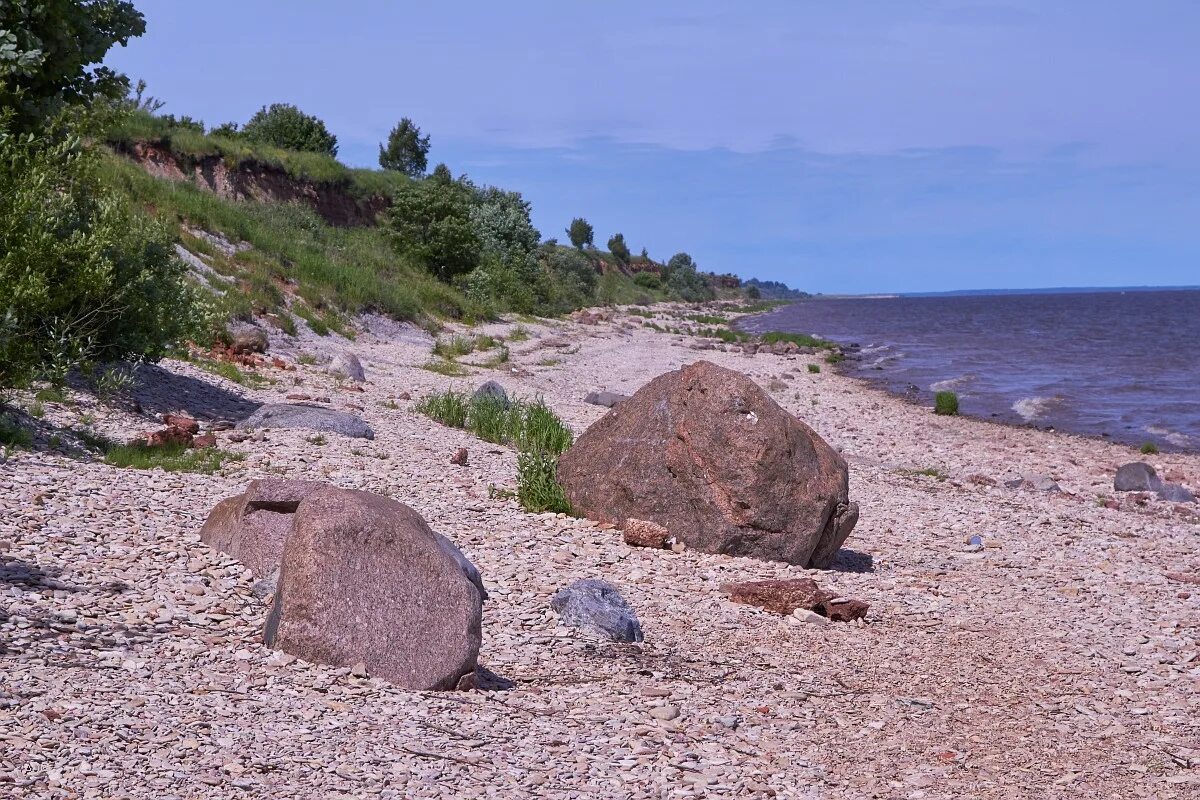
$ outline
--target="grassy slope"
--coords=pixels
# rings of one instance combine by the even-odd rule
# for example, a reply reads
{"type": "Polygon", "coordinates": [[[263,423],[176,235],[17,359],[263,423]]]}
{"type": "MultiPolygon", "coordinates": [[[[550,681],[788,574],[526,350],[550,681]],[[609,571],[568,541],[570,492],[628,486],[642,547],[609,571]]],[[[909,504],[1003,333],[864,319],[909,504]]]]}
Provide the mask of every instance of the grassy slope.
{"type": "Polygon", "coordinates": [[[327,225],[313,212],[293,205],[227,201],[187,183],[155,178],[124,158],[115,155],[106,162],[109,183],[170,224],[184,223],[251,244],[254,248],[231,257],[223,256],[203,241],[181,234],[186,247],[209,256],[211,265],[241,289],[226,294],[227,310],[233,315],[282,313],[287,293],[299,298],[292,308],[299,316],[315,318],[336,329],[341,315],[373,309],[401,320],[421,320],[428,316],[463,317],[479,313],[460,293],[399,258],[380,229],[341,229],[327,225]]]}

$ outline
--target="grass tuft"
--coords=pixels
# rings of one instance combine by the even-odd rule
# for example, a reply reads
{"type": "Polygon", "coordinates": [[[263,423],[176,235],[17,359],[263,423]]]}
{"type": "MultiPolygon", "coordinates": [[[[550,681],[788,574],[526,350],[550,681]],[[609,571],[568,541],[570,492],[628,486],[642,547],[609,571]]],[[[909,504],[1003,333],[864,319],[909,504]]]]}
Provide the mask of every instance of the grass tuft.
{"type": "Polygon", "coordinates": [[[1159,448],[1152,442],[1146,442],[1141,445],[1140,452],[1146,455],[1159,454],[1159,448]]]}
{"type": "Polygon", "coordinates": [[[935,403],[934,408],[935,414],[940,415],[953,416],[959,414],[959,399],[956,393],[951,391],[938,391],[935,396],[935,403]]]}
{"type": "Polygon", "coordinates": [[[27,449],[33,445],[33,437],[30,431],[10,416],[0,414],[0,445],[14,448],[27,449]]]}
{"type": "Polygon", "coordinates": [[[571,514],[572,507],[563,489],[556,479],[557,457],[548,453],[539,451],[519,452],[518,459],[518,481],[517,498],[522,508],[533,513],[553,512],[571,514]]]}
{"type": "Polygon", "coordinates": [[[456,362],[444,359],[433,359],[423,364],[422,368],[435,373],[450,377],[461,377],[470,374],[469,370],[456,362]]]}
{"type": "Polygon", "coordinates": [[[190,449],[180,444],[170,444],[153,447],[145,444],[128,444],[110,448],[105,455],[105,463],[121,468],[148,469],[158,468],[168,472],[187,472],[211,475],[220,469],[226,461],[240,461],[245,456],[213,448],[190,449]]]}
{"type": "Polygon", "coordinates": [[[820,373],[821,369],[820,365],[815,363],[809,363],[807,366],[807,371],[813,374],[820,373]]]}
{"type": "Polygon", "coordinates": [[[829,349],[837,346],[834,342],[805,334],[772,331],[761,335],[760,340],[763,344],[774,344],[778,342],[792,342],[798,346],[829,349]]]}

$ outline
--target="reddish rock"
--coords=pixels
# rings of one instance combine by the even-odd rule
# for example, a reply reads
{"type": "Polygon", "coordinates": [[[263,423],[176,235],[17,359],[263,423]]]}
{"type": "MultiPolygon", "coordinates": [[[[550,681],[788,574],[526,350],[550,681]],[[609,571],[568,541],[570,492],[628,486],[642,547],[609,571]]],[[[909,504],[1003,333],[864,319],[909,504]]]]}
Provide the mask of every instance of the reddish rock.
{"type": "Polygon", "coordinates": [[[468,462],[468,452],[466,448],[459,447],[450,459],[450,463],[459,466],[466,466],[468,462]]]}
{"type": "Polygon", "coordinates": [[[256,575],[267,576],[280,565],[284,543],[291,528],[293,516],[302,499],[323,486],[321,482],[281,479],[252,480],[243,494],[223,500],[211,511],[200,532],[200,538],[206,544],[239,560],[256,575]]]}
{"type": "Polygon", "coordinates": [[[1167,572],[1163,575],[1170,580],[1178,582],[1200,585],[1200,573],[1167,572]]]}
{"type": "Polygon", "coordinates": [[[398,399],[403,400],[411,400],[411,394],[408,392],[403,392],[398,395],[398,399]]]}
{"type": "Polygon", "coordinates": [[[623,537],[624,542],[632,546],[656,549],[664,549],[668,547],[669,533],[668,529],[650,521],[637,519],[627,519],[624,524],[623,537]]]}
{"type": "Polygon", "coordinates": [[[731,601],[755,606],[783,615],[789,615],[799,608],[810,610],[834,621],[849,622],[865,617],[869,607],[868,602],[846,598],[840,598],[819,588],[814,580],[806,578],[741,582],[722,586],[722,590],[728,593],[731,601]]]}
{"type": "Polygon", "coordinates": [[[190,446],[194,437],[187,430],[173,426],[145,434],[138,440],[150,447],[158,447],[175,444],[190,446]]]}
{"type": "Polygon", "coordinates": [[[789,615],[799,608],[815,610],[824,602],[833,598],[832,595],[820,589],[814,580],[806,578],[752,581],[723,585],[722,590],[727,592],[732,602],[753,605],[783,615],[789,615]]]}
{"type": "Polygon", "coordinates": [[[287,363],[282,359],[278,357],[273,357],[271,361],[272,365],[277,369],[286,370],[288,367],[287,363]]]}
{"type": "Polygon", "coordinates": [[[361,393],[365,391],[362,385],[355,383],[347,383],[341,387],[343,391],[361,393]]]}
{"type": "Polygon", "coordinates": [[[453,544],[433,531],[414,510],[386,497],[327,486],[308,494],[299,504],[285,545],[280,575],[265,634],[266,643],[305,660],[338,666],[363,665],[370,675],[413,690],[454,689],[463,677],[475,672],[481,637],[483,589],[478,572],[453,544]]]}
{"type": "Polygon", "coordinates": [[[815,567],[827,567],[855,525],[859,508],[848,499],[848,468],[843,458],[809,427],[785,411],[746,375],[702,361],[656,378],[593,424],[559,460],[558,477],[574,507],[594,520],[618,524],[629,518],[648,520],[666,528],[687,546],[704,552],[756,557],[815,567]]]}
{"type": "Polygon", "coordinates": [[[164,415],[163,421],[166,426],[178,428],[190,434],[194,435],[199,433],[200,427],[199,423],[190,416],[180,413],[168,413],[164,415]]]}
{"type": "Polygon", "coordinates": [[[212,448],[216,446],[217,442],[216,436],[210,433],[199,436],[193,438],[191,445],[194,448],[212,448]]]}
{"type": "Polygon", "coordinates": [[[312,399],[310,395],[302,393],[292,393],[286,395],[285,399],[289,400],[298,401],[308,401],[312,399]]]}

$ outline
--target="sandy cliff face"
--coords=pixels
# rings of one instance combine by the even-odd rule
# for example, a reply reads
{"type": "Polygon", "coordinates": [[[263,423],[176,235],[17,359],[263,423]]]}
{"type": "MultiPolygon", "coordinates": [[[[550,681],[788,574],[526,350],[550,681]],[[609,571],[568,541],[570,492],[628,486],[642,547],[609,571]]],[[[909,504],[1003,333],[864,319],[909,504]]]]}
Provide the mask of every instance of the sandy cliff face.
{"type": "Polygon", "coordinates": [[[150,142],[136,142],[123,153],[152,175],[173,180],[188,181],[223,198],[233,200],[255,200],[267,202],[301,202],[309,206],[330,224],[342,227],[373,226],[379,213],[388,206],[388,199],[382,196],[356,198],[345,187],[334,183],[318,183],[295,178],[283,170],[272,165],[247,162],[231,167],[218,155],[194,157],[175,154],[161,144],[150,142]]]}

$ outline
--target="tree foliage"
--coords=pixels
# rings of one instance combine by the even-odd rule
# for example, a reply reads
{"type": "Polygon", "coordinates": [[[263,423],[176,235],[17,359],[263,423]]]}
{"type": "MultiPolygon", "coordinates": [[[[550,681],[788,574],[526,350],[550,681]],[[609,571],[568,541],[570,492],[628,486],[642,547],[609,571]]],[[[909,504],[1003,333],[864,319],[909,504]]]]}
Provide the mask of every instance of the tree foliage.
{"type": "Polygon", "coordinates": [[[573,219],[569,227],[566,231],[573,246],[579,249],[593,245],[594,234],[594,230],[592,226],[586,219],[580,217],[573,219]]]}
{"type": "Polygon", "coordinates": [[[430,146],[430,138],[427,134],[422,138],[420,128],[407,117],[401,120],[390,132],[386,145],[380,144],[379,163],[383,169],[398,171],[413,177],[423,176],[427,167],[427,156],[430,146]]]}
{"type": "Polygon", "coordinates": [[[668,275],[665,287],[671,297],[687,302],[705,302],[715,298],[715,292],[704,277],[698,273],[695,263],[687,253],[681,252],[673,256],[668,263],[668,275]]]}
{"type": "Polygon", "coordinates": [[[607,241],[607,247],[614,257],[622,264],[628,264],[631,254],[622,233],[616,233],[607,241]]]}
{"type": "Polygon", "coordinates": [[[67,104],[93,101],[100,96],[116,100],[124,97],[130,85],[127,78],[100,64],[111,47],[143,34],[145,30],[144,17],[126,0],[7,0],[0,3],[0,108],[12,109],[13,115],[6,124],[8,131],[35,130],[67,104]]]}
{"type": "Polygon", "coordinates": [[[473,186],[449,178],[449,170],[439,164],[440,169],[428,178],[408,184],[397,191],[386,217],[386,223],[397,251],[413,260],[443,281],[450,282],[454,277],[468,273],[480,263],[481,243],[471,219],[473,186]]]}
{"type": "Polygon", "coordinates": [[[318,153],[336,157],[338,151],[337,138],[328,131],[323,121],[316,117],[305,113],[293,104],[276,104],[262,107],[242,128],[241,135],[250,140],[284,149],[318,153]]]}
{"type": "Polygon", "coordinates": [[[0,386],[20,385],[37,378],[61,379],[67,370],[88,362],[136,358],[158,359],[178,340],[195,332],[199,322],[197,293],[185,280],[185,266],[173,255],[172,238],[163,227],[134,210],[98,178],[97,155],[84,147],[81,137],[73,129],[51,129],[38,136],[15,131],[11,113],[0,118],[0,296],[5,300],[0,315],[0,386]]]}

